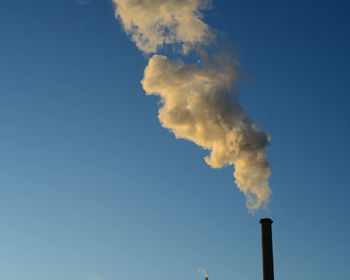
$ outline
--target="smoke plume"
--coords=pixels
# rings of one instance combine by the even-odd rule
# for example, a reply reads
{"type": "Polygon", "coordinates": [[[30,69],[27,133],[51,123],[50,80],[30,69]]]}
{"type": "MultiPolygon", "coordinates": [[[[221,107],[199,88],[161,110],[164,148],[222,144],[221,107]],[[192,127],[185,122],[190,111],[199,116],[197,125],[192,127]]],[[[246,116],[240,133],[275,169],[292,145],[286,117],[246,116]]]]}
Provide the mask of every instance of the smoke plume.
{"type": "Polygon", "coordinates": [[[198,272],[203,275],[204,278],[208,279],[209,278],[208,275],[204,269],[200,268],[199,267],[198,272]]]}
{"type": "Polygon", "coordinates": [[[185,53],[191,48],[197,51],[201,59],[198,63],[187,64],[182,60],[170,60],[165,56],[156,54],[151,57],[145,70],[142,85],[147,95],[159,95],[162,103],[158,116],[162,126],[172,131],[177,138],[190,140],[211,153],[205,159],[206,163],[214,168],[218,168],[232,164],[235,168],[234,175],[236,185],[245,195],[247,199],[247,206],[252,212],[268,204],[271,193],[268,183],[270,172],[270,167],[266,159],[265,148],[270,143],[270,136],[252,122],[238,102],[238,90],[236,83],[240,77],[236,59],[229,54],[210,55],[204,50],[204,46],[214,37],[213,33],[203,21],[199,11],[209,5],[209,1],[191,0],[113,0],[116,5],[116,14],[122,23],[125,30],[140,49],[146,53],[155,52],[165,44],[181,45],[185,53]]]}
{"type": "Polygon", "coordinates": [[[130,34],[131,38],[136,44],[139,49],[146,53],[154,53],[161,47],[166,44],[176,44],[180,45],[185,53],[191,48],[197,45],[209,41],[212,36],[208,26],[201,20],[202,16],[199,10],[209,7],[209,1],[197,0],[112,0],[116,5],[116,15],[120,20],[125,31],[130,34]]]}

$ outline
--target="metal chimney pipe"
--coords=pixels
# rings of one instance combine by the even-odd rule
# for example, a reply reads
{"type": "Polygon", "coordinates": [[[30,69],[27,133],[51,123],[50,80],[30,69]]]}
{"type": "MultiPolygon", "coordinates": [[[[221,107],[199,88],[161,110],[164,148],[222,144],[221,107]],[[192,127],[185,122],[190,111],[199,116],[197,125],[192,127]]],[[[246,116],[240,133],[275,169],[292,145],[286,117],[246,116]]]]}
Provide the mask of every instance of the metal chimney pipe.
{"type": "Polygon", "coordinates": [[[262,254],[263,276],[263,280],[274,280],[273,254],[272,239],[272,232],[271,225],[273,222],[270,218],[265,218],[260,220],[261,227],[262,249],[262,254]]]}

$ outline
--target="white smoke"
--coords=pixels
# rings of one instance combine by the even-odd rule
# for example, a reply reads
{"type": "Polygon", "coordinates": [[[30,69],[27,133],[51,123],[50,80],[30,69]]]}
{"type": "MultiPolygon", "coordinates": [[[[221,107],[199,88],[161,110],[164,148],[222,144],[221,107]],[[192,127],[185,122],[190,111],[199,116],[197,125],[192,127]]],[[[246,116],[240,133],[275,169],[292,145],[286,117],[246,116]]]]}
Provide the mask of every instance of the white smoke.
{"type": "Polygon", "coordinates": [[[209,151],[210,155],[204,158],[208,165],[215,168],[231,165],[235,167],[234,176],[236,185],[245,195],[247,199],[247,206],[252,212],[268,204],[271,192],[267,182],[270,175],[270,167],[267,161],[264,149],[269,143],[271,137],[252,122],[238,102],[238,91],[235,85],[240,77],[236,60],[231,56],[222,54],[216,57],[210,56],[198,45],[206,43],[212,33],[207,25],[201,21],[199,10],[205,2],[197,0],[113,0],[116,4],[116,12],[126,31],[130,33],[132,38],[143,52],[154,52],[164,44],[181,43],[184,49],[196,46],[200,50],[201,62],[194,64],[186,64],[181,60],[173,61],[164,56],[158,55],[151,57],[145,70],[142,85],[148,95],[159,95],[162,103],[158,116],[162,126],[172,131],[176,137],[189,140],[209,151]]]}
{"type": "Polygon", "coordinates": [[[136,44],[139,49],[146,53],[154,53],[165,44],[178,44],[182,46],[185,53],[193,46],[209,41],[212,36],[208,26],[200,19],[202,18],[200,10],[209,7],[209,1],[197,0],[112,0],[116,5],[116,15],[120,20],[126,32],[130,34],[131,38],[136,44]]]}
{"type": "Polygon", "coordinates": [[[204,269],[200,268],[199,267],[197,271],[202,275],[203,275],[204,278],[208,278],[208,275],[204,269]]]}
{"type": "Polygon", "coordinates": [[[270,191],[268,184],[270,169],[265,157],[264,149],[269,142],[269,136],[255,125],[246,115],[244,111],[237,101],[232,86],[239,75],[236,69],[234,60],[224,59],[214,62],[208,62],[204,65],[187,65],[180,61],[170,61],[165,56],[155,55],[150,59],[146,68],[142,85],[147,94],[156,94],[160,96],[163,104],[159,111],[159,119],[162,125],[172,131],[176,137],[189,140],[210,151],[210,155],[204,159],[212,167],[217,168],[229,165],[235,165],[235,183],[247,197],[248,208],[254,210],[266,205],[269,199],[270,191]]]}

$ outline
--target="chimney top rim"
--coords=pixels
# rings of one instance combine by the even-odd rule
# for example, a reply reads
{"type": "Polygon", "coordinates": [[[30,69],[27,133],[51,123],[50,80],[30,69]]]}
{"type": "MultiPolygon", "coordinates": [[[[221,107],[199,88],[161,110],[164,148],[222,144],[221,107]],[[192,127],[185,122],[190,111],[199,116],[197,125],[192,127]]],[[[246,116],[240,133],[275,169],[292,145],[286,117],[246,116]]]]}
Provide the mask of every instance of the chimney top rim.
{"type": "Polygon", "coordinates": [[[260,219],[260,224],[264,223],[268,223],[272,224],[274,222],[269,218],[262,218],[264,219],[260,219]]]}

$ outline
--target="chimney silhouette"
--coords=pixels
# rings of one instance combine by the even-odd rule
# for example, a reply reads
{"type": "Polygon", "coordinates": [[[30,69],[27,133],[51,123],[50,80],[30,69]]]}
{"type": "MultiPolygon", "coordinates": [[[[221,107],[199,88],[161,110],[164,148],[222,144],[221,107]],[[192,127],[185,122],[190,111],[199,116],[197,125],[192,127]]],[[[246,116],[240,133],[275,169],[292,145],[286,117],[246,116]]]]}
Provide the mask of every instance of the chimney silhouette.
{"type": "Polygon", "coordinates": [[[263,276],[263,280],[274,280],[273,254],[272,237],[272,230],[271,225],[273,222],[270,218],[265,218],[260,220],[261,227],[262,249],[262,254],[263,276]]]}

